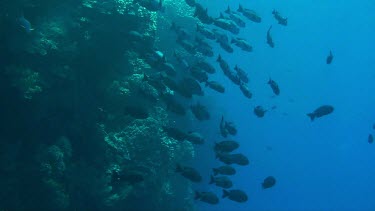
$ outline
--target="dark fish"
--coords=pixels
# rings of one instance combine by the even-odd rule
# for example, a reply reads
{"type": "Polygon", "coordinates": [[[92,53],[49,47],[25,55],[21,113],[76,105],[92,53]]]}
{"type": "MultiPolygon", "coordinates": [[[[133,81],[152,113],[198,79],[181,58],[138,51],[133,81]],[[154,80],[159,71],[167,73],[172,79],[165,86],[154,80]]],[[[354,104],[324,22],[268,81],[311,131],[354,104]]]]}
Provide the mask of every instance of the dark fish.
{"type": "Polygon", "coordinates": [[[233,43],[238,47],[242,49],[242,50],[247,52],[251,52],[253,51],[253,47],[245,40],[240,38],[232,38],[231,43],[233,43]]]}
{"type": "Polygon", "coordinates": [[[268,111],[266,110],[261,106],[256,106],[254,109],[254,114],[258,117],[260,118],[265,116],[263,115],[268,111]]]}
{"type": "Polygon", "coordinates": [[[185,0],[186,3],[191,7],[195,7],[196,3],[195,0],[185,0]]]}
{"type": "Polygon", "coordinates": [[[198,44],[196,45],[195,46],[195,50],[200,53],[207,57],[212,57],[214,56],[214,52],[212,48],[213,47],[208,47],[204,45],[198,44]]]}
{"type": "Polygon", "coordinates": [[[158,67],[159,70],[161,71],[165,71],[165,72],[168,76],[175,77],[177,74],[177,72],[172,64],[166,62],[161,64],[158,67]]]}
{"type": "Polygon", "coordinates": [[[180,90],[183,89],[184,89],[189,92],[193,95],[203,96],[204,94],[204,93],[199,83],[194,79],[189,77],[186,77],[182,79],[180,83],[180,90]]]}
{"type": "Polygon", "coordinates": [[[279,95],[280,94],[280,90],[278,85],[275,81],[270,78],[268,82],[268,83],[270,86],[272,90],[275,95],[279,95]]]}
{"type": "Polygon", "coordinates": [[[152,67],[156,67],[156,68],[161,64],[166,62],[166,58],[163,52],[162,52],[158,50],[152,50],[151,52],[146,54],[146,58],[145,58],[147,63],[152,67]]]}
{"type": "Polygon", "coordinates": [[[202,180],[202,178],[198,171],[193,168],[185,166],[182,166],[178,164],[176,166],[176,172],[181,174],[184,177],[188,179],[193,182],[201,182],[202,180]]]}
{"type": "Polygon", "coordinates": [[[163,93],[161,96],[161,99],[165,102],[167,106],[167,110],[175,113],[179,115],[185,115],[186,113],[185,107],[177,101],[175,96],[171,94],[167,93],[163,93]]]}
{"type": "Polygon", "coordinates": [[[252,98],[252,94],[250,90],[249,89],[246,84],[242,83],[240,83],[240,89],[245,97],[249,98],[250,99],[252,98]]]}
{"type": "Polygon", "coordinates": [[[186,138],[184,138],[188,141],[189,141],[194,144],[204,144],[204,139],[202,135],[200,133],[196,132],[188,132],[186,138]]]}
{"type": "Polygon", "coordinates": [[[275,10],[273,10],[272,13],[273,14],[275,19],[277,20],[280,25],[288,26],[287,25],[287,18],[281,16],[279,12],[275,10]]]}
{"type": "Polygon", "coordinates": [[[180,141],[184,141],[187,136],[187,134],[179,129],[178,128],[163,126],[163,131],[167,133],[168,136],[176,140],[180,141]]]}
{"type": "Polygon", "coordinates": [[[326,62],[327,64],[331,64],[333,59],[333,56],[332,51],[330,51],[328,56],[327,57],[326,62]]]}
{"type": "Polygon", "coordinates": [[[166,90],[166,85],[161,81],[161,77],[160,76],[158,77],[151,77],[147,75],[144,72],[142,81],[145,82],[146,82],[157,90],[162,93],[166,90]]]}
{"type": "Polygon", "coordinates": [[[124,109],[124,113],[127,115],[129,115],[136,119],[145,119],[149,117],[148,109],[141,105],[126,105],[124,109]]]}
{"type": "Polygon", "coordinates": [[[208,15],[208,11],[206,7],[206,10],[201,4],[197,3],[196,2],[195,8],[194,17],[196,17],[203,23],[207,24],[211,24],[213,22],[213,18],[208,15]]]}
{"type": "Polygon", "coordinates": [[[178,84],[176,83],[175,79],[172,78],[168,76],[167,75],[167,74],[163,72],[159,75],[161,75],[161,81],[170,89],[174,91],[177,91],[179,88],[178,84]]]}
{"type": "Polygon", "coordinates": [[[274,48],[274,43],[272,37],[270,33],[270,31],[272,27],[272,25],[271,25],[268,30],[267,33],[267,44],[272,48],[274,48]]]}
{"type": "Polygon", "coordinates": [[[164,9],[162,5],[162,0],[156,1],[158,0],[135,0],[135,2],[136,2],[140,5],[146,8],[147,10],[152,11],[163,11],[164,9]]]}
{"type": "Polygon", "coordinates": [[[215,142],[214,150],[217,152],[226,152],[228,153],[233,151],[237,149],[239,146],[238,142],[230,140],[226,140],[228,141],[223,141],[216,143],[215,142]]]}
{"type": "Polygon", "coordinates": [[[210,115],[209,112],[208,112],[206,107],[198,103],[196,105],[192,105],[191,108],[192,112],[194,115],[199,121],[208,120],[210,119],[210,115]]]}
{"type": "Polygon", "coordinates": [[[267,176],[269,177],[265,178],[262,184],[262,188],[265,189],[273,187],[276,183],[276,179],[272,176],[267,176]]]}
{"type": "Polygon", "coordinates": [[[185,69],[186,69],[186,70],[190,68],[190,64],[187,61],[182,54],[176,51],[174,51],[174,56],[179,64],[185,69]]]}
{"type": "Polygon", "coordinates": [[[210,88],[220,93],[224,93],[225,91],[225,87],[218,83],[219,82],[213,81],[207,81],[206,83],[206,87],[208,86],[210,88]]]}
{"type": "Polygon", "coordinates": [[[369,134],[368,139],[368,143],[372,144],[374,141],[373,135],[371,134],[369,134]]]}
{"type": "Polygon", "coordinates": [[[249,82],[248,76],[246,72],[242,69],[240,68],[236,65],[234,69],[237,73],[237,74],[242,82],[247,83],[249,82]]]}
{"type": "Polygon", "coordinates": [[[187,31],[187,30],[180,26],[177,26],[175,22],[172,22],[172,24],[170,28],[171,30],[175,31],[176,35],[177,35],[178,39],[190,39],[192,37],[191,33],[187,31]]]}
{"type": "Polygon", "coordinates": [[[113,171],[111,177],[111,181],[112,185],[117,185],[123,183],[128,183],[132,185],[139,183],[143,181],[144,181],[144,177],[140,172],[130,171],[113,171]]]}
{"type": "Polygon", "coordinates": [[[242,202],[246,202],[248,199],[248,197],[244,191],[238,190],[227,190],[223,189],[223,194],[222,198],[224,198],[228,197],[230,200],[242,203],[242,202]]]}
{"type": "Polygon", "coordinates": [[[329,105],[324,105],[322,106],[321,106],[315,110],[311,113],[308,113],[307,116],[309,116],[312,122],[315,118],[319,118],[321,117],[329,114],[333,112],[334,111],[334,107],[329,105]]]}
{"type": "Polygon", "coordinates": [[[234,185],[233,184],[231,180],[226,176],[223,176],[215,177],[211,175],[209,184],[214,184],[219,187],[226,188],[224,189],[230,188],[234,185]]]}
{"type": "Polygon", "coordinates": [[[225,125],[225,127],[227,130],[229,134],[233,136],[237,134],[237,130],[233,122],[227,122],[226,120],[225,125]]]}
{"type": "Polygon", "coordinates": [[[212,74],[216,72],[215,68],[209,63],[205,61],[202,61],[204,60],[198,62],[194,65],[196,66],[208,73],[212,74]]]}
{"type": "Polygon", "coordinates": [[[216,196],[217,195],[211,192],[201,192],[195,191],[195,195],[194,199],[197,200],[198,200],[211,204],[218,204],[219,202],[219,198],[216,196]]]}
{"type": "Polygon", "coordinates": [[[197,44],[202,46],[205,47],[212,49],[212,46],[207,42],[206,41],[204,37],[200,36],[196,36],[195,39],[195,41],[197,44]]]}
{"type": "Polygon", "coordinates": [[[189,53],[191,54],[195,54],[195,45],[191,42],[187,40],[183,39],[177,39],[176,42],[189,53]]]}
{"type": "Polygon", "coordinates": [[[240,30],[239,29],[234,21],[230,20],[224,18],[222,14],[221,14],[220,18],[214,19],[214,25],[225,30],[230,32],[234,34],[238,34],[240,30]]]}
{"type": "Polygon", "coordinates": [[[239,7],[237,11],[241,13],[247,18],[252,21],[256,23],[260,23],[261,21],[261,17],[257,15],[255,11],[248,9],[242,7],[242,5],[239,5],[239,7]]]}
{"type": "Polygon", "coordinates": [[[224,10],[226,11],[224,12],[228,14],[230,19],[234,21],[239,27],[245,27],[246,25],[246,23],[245,22],[237,12],[231,11],[230,7],[228,5],[227,10],[224,10]]]}
{"type": "Polygon", "coordinates": [[[216,155],[217,158],[222,162],[228,165],[234,164],[238,164],[239,165],[244,166],[249,164],[249,161],[247,157],[240,153],[236,154],[230,154],[223,152],[217,152],[216,155]]]}
{"type": "Polygon", "coordinates": [[[214,32],[208,28],[207,28],[203,25],[197,23],[196,27],[196,31],[203,35],[204,36],[208,39],[212,40],[216,39],[216,36],[214,32]]]}
{"type": "Polygon", "coordinates": [[[233,53],[234,51],[229,42],[219,42],[221,48],[227,52],[229,53],[233,53]]]}
{"type": "Polygon", "coordinates": [[[212,30],[215,35],[215,38],[217,42],[222,43],[228,43],[229,41],[229,39],[226,33],[222,32],[223,31],[216,29],[214,29],[212,30]]]}
{"type": "Polygon", "coordinates": [[[219,175],[217,174],[226,175],[232,175],[236,174],[236,170],[231,166],[227,165],[223,166],[221,166],[217,168],[213,168],[214,176],[219,175]]]}
{"type": "Polygon", "coordinates": [[[208,76],[206,72],[196,66],[195,66],[191,68],[190,71],[191,76],[197,80],[198,81],[202,83],[202,82],[206,82],[208,80],[208,76]]]}
{"type": "Polygon", "coordinates": [[[224,117],[222,116],[220,124],[220,131],[221,135],[225,138],[228,136],[228,132],[226,128],[225,129],[225,124],[224,117]]]}

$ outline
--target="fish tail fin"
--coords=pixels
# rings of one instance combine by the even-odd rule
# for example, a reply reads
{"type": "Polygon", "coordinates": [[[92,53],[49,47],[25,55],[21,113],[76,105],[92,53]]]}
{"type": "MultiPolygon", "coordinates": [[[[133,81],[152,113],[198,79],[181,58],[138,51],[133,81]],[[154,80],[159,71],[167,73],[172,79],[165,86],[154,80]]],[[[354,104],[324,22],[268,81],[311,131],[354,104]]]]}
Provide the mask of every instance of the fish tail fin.
{"type": "Polygon", "coordinates": [[[142,80],[143,82],[148,81],[149,77],[145,74],[147,73],[143,73],[143,79],[142,80]]]}
{"type": "Polygon", "coordinates": [[[313,113],[308,113],[307,116],[309,116],[312,122],[315,118],[315,114],[313,113]]]}
{"type": "Polygon", "coordinates": [[[213,168],[213,172],[214,176],[218,175],[219,171],[217,168],[213,168]]]}
{"type": "Polygon", "coordinates": [[[231,11],[229,4],[226,11],[225,9],[226,14],[227,13],[230,13],[231,11]]]}
{"type": "Polygon", "coordinates": [[[222,18],[224,18],[223,13],[222,15],[221,11],[219,17],[222,18]]]}
{"type": "Polygon", "coordinates": [[[222,59],[220,54],[219,54],[216,61],[220,62],[222,59]]]}
{"type": "Polygon", "coordinates": [[[195,191],[195,195],[194,199],[196,200],[200,198],[201,198],[201,194],[197,191],[195,191]]]}
{"type": "Polygon", "coordinates": [[[224,189],[223,188],[223,193],[222,198],[228,197],[229,195],[229,191],[228,191],[224,189]]]}
{"type": "Polygon", "coordinates": [[[272,14],[275,15],[276,14],[276,10],[274,9],[273,8],[272,14]]]}
{"type": "Polygon", "coordinates": [[[210,179],[210,180],[209,184],[213,184],[215,181],[215,179],[211,174],[210,179]]]}
{"type": "Polygon", "coordinates": [[[241,4],[239,4],[239,7],[237,11],[242,12],[243,10],[243,8],[241,4]]]}

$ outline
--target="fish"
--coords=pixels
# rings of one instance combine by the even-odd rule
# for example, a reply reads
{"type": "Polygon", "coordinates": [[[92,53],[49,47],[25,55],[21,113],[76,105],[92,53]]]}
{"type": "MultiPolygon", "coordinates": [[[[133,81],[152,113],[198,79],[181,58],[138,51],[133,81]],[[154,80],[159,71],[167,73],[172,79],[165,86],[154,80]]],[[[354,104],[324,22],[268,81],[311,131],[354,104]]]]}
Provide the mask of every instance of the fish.
{"type": "Polygon", "coordinates": [[[174,57],[181,66],[186,70],[190,69],[191,67],[190,65],[181,53],[176,51],[175,49],[173,56],[174,54],[174,57]]]}
{"type": "Polygon", "coordinates": [[[237,33],[238,35],[240,30],[237,26],[235,22],[229,19],[225,19],[223,15],[221,14],[222,15],[218,18],[214,19],[213,24],[218,27],[230,32],[237,35],[237,33]]]}
{"type": "Polygon", "coordinates": [[[22,15],[23,16],[18,17],[16,20],[20,27],[24,29],[26,33],[29,33],[27,34],[31,33],[31,31],[35,30],[32,27],[30,22],[22,15]]]}
{"type": "Polygon", "coordinates": [[[272,187],[276,184],[276,180],[273,176],[269,176],[265,178],[262,184],[261,184],[263,189],[267,189],[272,187]]]}
{"type": "Polygon", "coordinates": [[[148,109],[144,106],[140,105],[128,105],[124,107],[124,112],[126,115],[130,115],[132,117],[136,119],[145,119],[149,117],[148,109]]]}
{"type": "Polygon", "coordinates": [[[169,93],[164,93],[161,95],[161,99],[165,102],[167,106],[167,110],[175,113],[179,115],[184,115],[186,114],[186,110],[185,107],[176,100],[175,96],[169,93]]]}
{"type": "Polygon", "coordinates": [[[175,68],[171,63],[165,62],[166,63],[161,63],[158,67],[159,70],[161,71],[165,71],[165,72],[168,76],[175,77],[177,74],[177,72],[175,68]]]}
{"type": "Polygon", "coordinates": [[[205,141],[203,137],[200,133],[196,132],[188,132],[186,137],[184,138],[188,141],[194,144],[200,144],[198,145],[204,144],[205,141]]]}
{"type": "Polygon", "coordinates": [[[270,78],[268,82],[268,83],[270,86],[272,90],[275,95],[279,95],[280,94],[280,90],[278,85],[275,81],[270,78]]]}
{"type": "Polygon", "coordinates": [[[191,95],[195,95],[202,96],[204,95],[204,93],[199,83],[194,79],[190,77],[186,77],[182,79],[179,84],[180,84],[180,86],[179,90],[185,89],[185,92],[189,92],[191,95]]]}
{"type": "Polygon", "coordinates": [[[208,28],[205,27],[205,26],[198,23],[196,25],[196,31],[198,32],[208,39],[213,40],[217,39],[216,38],[216,36],[214,32],[208,28]]]}
{"type": "Polygon", "coordinates": [[[211,175],[209,184],[214,184],[219,187],[226,188],[224,189],[230,188],[234,185],[233,184],[231,180],[226,176],[221,176],[215,177],[211,175]]]}
{"type": "Polygon", "coordinates": [[[122,183],[128,183],[132,185],[134,185],[136,184],[144,181],[144,177],[142,173],[134,171],[118,171],[116,170],[112,172],[111,177],[111,181],[112,185],[118,185],[122,183]]]}
{"type": "Polygon", "coordinates": [[[236,174],[236,171],[232,166],[226,165],[222,166],[221,166],[217,168],[213,168],[214,177],[215,176],[219,174],[224,175],[232,175],[236,174]]]}
{"type": "Polygon", "coordinates": [[[245,22],[238,13],[237,13],[233,11],[232,12],[230,8],[228,5],[227,10],[225,10],[225,14],[226,13],[228,14],[230,19],[234,21],[238,26],[243,28],[246,27],[246,23],[245,22]]]}
{"type": "Polygon", "coordinates": [[[185,166],[183,166],[179,164],[177,164],[176,167],[176,172],[181,174],[184,177],[190,180],[190,181],[198,183],[202,181],[202,177],[201,176],[197,170],[191,167],[185,166]]]}
{"type": "Polygon", "coordinates": [[[195,0],[185,0],[186,4],[190,6],[191,7],[195,7],[196,4],[195,0]]]}
{"type": "Polygon", "coordinates": [[[229,41],[229,39],[226,33],[222,32],[223,31],[216,29],[214,29],[212,30],[215,35],[215,38],[217,42],[222,43],[228,43],[229,41]]]}
{"type": "Polygon", "coordinates": [[[254,114],[259,118],[264,117],[264,116],[267,111],[268,110],[266,110],[261,106],[256,106],[254,109],[254,114]]]}
{"type": "Polygon", "coordinates": [[[162,127],[164,132],[166,132],[167,135],[172,138],[178,141],[184,141],[186,139],[187,135],[186,133],[177,128],[173,127],[170,127],[164,126],[162,127]]]}
{"type": "Polygon", "coordinates": [[[212,48],[213,47],[208,47],[204,45],[198,44],[196,45],[195,46],[195,50],[200,53],[207,57],[212,57],[214,56],[214,52],[212,48]]]}
{"type": "Polygon", "coordinates": [[[233,53],[234,51],[234,50],[231,46],[229,42],[219,42],[220,47],[224,50],[229,53],[233,53]]]}
{"type": "Polygon", "coordinates": [[[251,52],[253,51],[253,47],[245,40],[240,38],[232,38],[231,43],[234,43],[237,47],[242,48],[240,49],[247,52],[251,52]]]}
{"type": "Polygon", "coordinates": [[[224,152],[228,153],[233,151],[237,149],[239,146],[238,142],[230,140],[225,140],[227,141],[223,141],[216,143],[215,142],[214,149],[217,152],[224,152]]]}
{"type": "Polygon", "coordinates": [[[233,136],[237,134],[237,130],[233,122],[227,122],[226,120],[225,125],[225,127],[227,130],[229,134],[233,136]]]}
{"type": "Polygon", "coordinates": [[[242,82],[247,83],[249,82],[248,76],[246,72],[242,69],[240,68],[236,65],[234,69],[237,73],[237,74],[242,82]]]}
{"type": "Polygon", "coordinates": [[[249,164],[249,162],[248,158],[244,155],[240,153],[234,154],[229,154],[225,152],[216,152],[216,157],[222,162],[228,165],[235,164],[242,165],[240,166],[245,166],[249,164]]]}
{"type": "Polygon", "coordinates": [[[194,53],[195,55],[195,49],[196,51],[195,45],[191,42],[187,40],[183,39],[177,39],[176,42],[177,43],[189,53],[193,55],[194,53]]]}
{"type": "Polygon", "coordinates": [[[312,112],[307,114],[307,116],[309,116],[312,122],[315,118],[319,118],[326,115],[330,114],[334,111],[334,107],[330,105],[325,105],[321,106],[316,109],[312,112]]]}
{"type": "Polygon", "coordinates": [[[261,21],[261,17],[257,15],[255,11],[248,9],[242,7],[244,6],[240,5],[238,6],[240,7],[236,10],[241,13],[247,18],[252,21],[256,23],[260,23],[261,21]]]}
{"type": "Polygon", "coordinates": [[[274,17],[278,22],[278,24],[282,25],[287,26],[287,18],[281,16],[279,12],[275,10],[273,10],[272,13],[274,16],[274,17]]]}
{"type": "Polygon", "coordinates": [[[195,195],[194,199],[197,200],[199,200],[205,202],[209,204],[217,204],[219,203],[219,199],[216,195],[215,193],[211,192],[201,192],[195,191],[195,195]]]}
{"type": "Polygon", "coordinates": [[[208,80],[208,76],[206,72],[196,66],[193,66],[190,70],[190,72],[191,76],[201,83],[204,82],[206,82],[208,80]]]}
{"type": "Polygon", "coordinates": [[[240,83],[240,90],[242,91],[243,95],[249,99],[253,98],[252,97],[252,93],[251,92],[245,83],[240,83]]]}
{"type": "Polygon", "coordinates": [[[187,31],[187,30],[180,26],[177,26],[175,22],[172,22],[170,29],[174,31],[175,31],[176,34],[178,39],[191,39],[192,36],[190,32],[187,31]]]}
{"type": "Polygon", "coordinates": [[[225,139],[228,135],[228,132],[226,128],[225,127],[225,123],[223,115],[220,122],[220,133],[225,139]]]}
{"type": "Polygon", "coordinates": [[[228,197],[230,200],[242,203],[247,201],[248,199],[248,197],[244,191],[235,189],[229,190],[227,190],[223,189],[223,193],[222,198],[224,198],[228,197]]]}
{"type": "Polygon", "coordinates": [[[158,0],[134,0],[134,2],[137,2],[140,6],[144,7],[148,10],[153,12],[160,11],[164,11],[164,8],[162,4],[162,0],[156,1],[158,0]]]}
{"type": "Polygon", "coordinates": [[[268,30],[267,33],[267,44],[272,48],[274,48],[275,45],[274,44],[270,31],[272,29],[272,25],[271,25],[268,30]]]}
{"type": "Polygon", "coordinates": [[[206,88],[207,86],[213,90],[214,90],[220,93],[224,93],[225,91],[225,87],[223,86],[219,83],[215,81],[206,81],[206,88]]]}
{"type": "Polygon", "coordinates": [[[333,59],[333,55],[331,50],[329,53],[329,54],[326,59],[326,64],[331,64],[333,59]]]}
{"type": "Polygon", "coordinates": [[[193,105],[190,107],[192,112],[196,118],[200,121],[208,120],[210,119],[210,115],[209,112],[208,112],[206,107],[198,103],[194,105],[193,105]]]}
{"type": "Polygon", "coordinates": [[[195,11],[193,16],[198,18],[202,23],[207,24],[212,24],[213,22],[213,18],[208,15],[208,11],[207,7],[206,10],[201,4],[197,3],[195,5],[195,11]]]}
{"type": "Polygon", "coordinates": [[[209,63],[203,60],[202,60],[198,62],[193,66],[195,66],[201,69],[210,74],[212,74],[216,72],[215,68],[209,63]]]}
{"type": "Polygon", "coordinates": [[[374,142],[374,139],[372,134],[369,134],[368,137],[368,143],[371,144],[374,142]]]}

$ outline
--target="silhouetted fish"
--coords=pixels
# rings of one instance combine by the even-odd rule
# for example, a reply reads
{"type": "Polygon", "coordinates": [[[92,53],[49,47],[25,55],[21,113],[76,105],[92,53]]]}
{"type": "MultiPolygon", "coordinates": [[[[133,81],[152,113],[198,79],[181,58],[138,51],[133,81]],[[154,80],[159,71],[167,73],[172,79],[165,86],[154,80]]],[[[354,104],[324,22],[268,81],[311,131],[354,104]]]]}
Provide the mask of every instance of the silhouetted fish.
{"type": "Polygon", "coordinates": [[[373,135],[371,134],[369,134],[368,139],[368,143],[372,144],[374,141],[373,135]]]}
{"type": "Polygon", "coordinates": [[[321,106],[315,110],[311,113],[308,113],[307,116],[309,116],[312,122],[315,118],[318,118],[329,114],[333,112],[334,111],[334,107],[329,105],[325,105],[321,106]]]}
{"type": "Polygon", "coordinates": [[[330,51],[328,56],[327,57],[326,62],[327,64],[331,64],[333,59],[333,56],[332,51],[330,51]]]}
{"type": "Polygon", "coordinates": [[[248,199],[248,197],[244,191],[240,190],[224,190],[223,188],[223,194],[222,198],[224,198],[228,197],[230,200],[242,203],[242,202],[246,202],[248,199]]]}
{"type": "Polygon", "coordinates": [[[198,171],[193,168],[185,166],[182,166],[178,164],[176,166],[176,172],[181,174],[184,177],[188,179],[193,182],[201,182],[202,180],[202,178],[198,171]]]}
{"type": "Polygon", "coordinates": [[[209,184],[214,184],[219,187],[226,188],[224,189],[230,188],[234,185],[233,184],[231,180],[226,176],[223,176],[215,177],[211,175],[209,184]]]}
{"type": "Polygon", "coordinates": [[[275,45],[274,44],[270,31],[272,27],[272,25],[271,25],[268,30],[267,33],[267,44],[272,48],[274,48],[275,45]]]}
{"type": "Polygon", "coordinates": [[[265,189],[273,187],[276,183],[276,179],[272,176],[267,176],[269,177],[265,178],[262,184],[262,188],[265,189]]]}
{"type": "Polygon", "coordinates": [[[219,198],[216,196],[217,195],[211,192],[201,192],[195,191],[195,195],[194,199],[197,200],[198,200],[211,204],[218,204],[219,202],[219,198]]]}
{"type": "Polygon", "coordinates": [[[280,90],[278,85],[275,81],[270,78],[268,82],[268,83],[270,86],[272,90],[275,95],[279,95],[280,94],[280,90]]]}
{"type": "Polygon", "coordinates": [[[217,168],[213,168],[214,176],[219,175],[217,174],[228,175],[233,175],[237,172],[236,171],[232,166],[226,165],[225,166],[221,166],[217,168]]]}

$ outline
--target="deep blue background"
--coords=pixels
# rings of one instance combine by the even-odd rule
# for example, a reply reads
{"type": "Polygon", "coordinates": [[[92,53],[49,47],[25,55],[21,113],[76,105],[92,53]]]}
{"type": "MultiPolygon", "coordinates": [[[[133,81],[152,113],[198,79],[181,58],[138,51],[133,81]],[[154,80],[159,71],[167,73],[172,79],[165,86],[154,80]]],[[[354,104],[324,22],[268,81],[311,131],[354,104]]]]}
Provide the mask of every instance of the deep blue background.
{"type": "MultiPolygon", "coordinates": [[[[217,17],[220,11],[224,11],[229,3],[232,9],[237,9],[239,3],[258,12],[262,18],[262,23],[258,24],[247,21],[247,28],[242,30],[239,36],[247,39],[254,46],[254,52],[250,53],[243,52],[234,46],[235,52],[229,55],[219,48],[216,50],[228,61],[232,68],[237,64],[248,72],[250,79],[249,86],[253,93],[253,99],[249,100],[243,96],[238,87],[225,78],[216,62],[212,59],[220,73],[210,78],[222,82],[228,88],[224,95],[205,89],[206,97],[197,101],[208,104],[213,115],[211,122],[196,125],[197,129],[205,130],[209,145],[222,139],[218,133],[218,124],[222,113],[229,120],[235,122],[239,131],[235,138],[241,145],[238,151],[247,155],[250,160],[250,165],[245,167],[237,166],[237,174],[233,177],[234,187],[246,191],[250,200],[242,205],[223,198],[216,207],[197,201],[197,205],[200,210],[247,210],[298,211],[353,210],[370,211],[375,210],[375,166],[375,146],[367,143],[368,133],[375,133],[372,126],[375,121],[375,40],[375,1],[332,0],[248,1],[223,1],[201,0],[200,3],[208,7],[210,15],[217,17]],[[311,123],[306,114],[322,104],[332,104],[335,108],[334,113],[311,123]],[[251,112],[256,105],[261,105],[267,108],[278,106],[275,110],[269,111],[261,120],[251,112]],[[274,8],[289,18],[287,27],[277,24],[271,13],[274,8]],[[260,184],[269,175],[275,176],[277,180],[276,187],[262,191],[260,184]],[[278,82],[281,89],[281,95],[275,98],[267,83],[269,77],[278,82]],[[271,31],[276,47],[272,50],[266,43],[266,33],[269,25],[274,25],[271,31]],[[324,62],[331,49],[335,57],[331,66],[324,62]],[[269,145],[273,150],[266,150],[269,145]]],[[[212,167],[222,165],[214,157],[213,152],[206,147],[200,147],[195,161],[207,182],[212,167]]],[[[221,198],[222,190],[213,185],[196,185],[195,189],[203,191],[215,191],[221,198]]]]}

